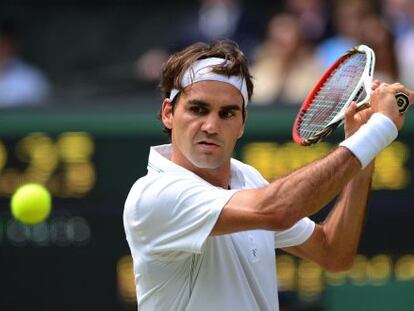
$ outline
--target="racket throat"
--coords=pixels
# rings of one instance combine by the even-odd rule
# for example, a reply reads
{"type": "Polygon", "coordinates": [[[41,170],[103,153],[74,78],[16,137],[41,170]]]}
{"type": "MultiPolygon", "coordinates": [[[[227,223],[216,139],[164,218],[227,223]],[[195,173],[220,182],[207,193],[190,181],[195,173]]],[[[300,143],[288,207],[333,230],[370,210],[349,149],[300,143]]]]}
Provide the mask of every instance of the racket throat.
{"type": "Polygon", "coordinates": [[[326,137],[330,135],[338,126],[342,124],[342,120],[340,120],[336,122],[329,125],[325,128],[319,131],[313,135],[307,138],[304,138],[301,144],[304,146],[307,146],[312,145],[322,140],[326,137]]]}

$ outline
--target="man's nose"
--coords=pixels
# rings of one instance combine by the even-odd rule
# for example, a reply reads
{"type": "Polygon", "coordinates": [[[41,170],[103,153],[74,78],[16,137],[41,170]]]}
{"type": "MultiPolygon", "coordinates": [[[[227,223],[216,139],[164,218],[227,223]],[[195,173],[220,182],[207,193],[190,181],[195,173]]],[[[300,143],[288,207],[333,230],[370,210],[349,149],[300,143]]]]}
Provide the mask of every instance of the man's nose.
{"type": "Polygon", "coordinates": [[[204,121],[202,125],[201,130],[208,133],[209,134],[213,134],[218,133],[220,126],[220,119],[219,117],[212,114],[208,116],[207,116],[204,121]]]}

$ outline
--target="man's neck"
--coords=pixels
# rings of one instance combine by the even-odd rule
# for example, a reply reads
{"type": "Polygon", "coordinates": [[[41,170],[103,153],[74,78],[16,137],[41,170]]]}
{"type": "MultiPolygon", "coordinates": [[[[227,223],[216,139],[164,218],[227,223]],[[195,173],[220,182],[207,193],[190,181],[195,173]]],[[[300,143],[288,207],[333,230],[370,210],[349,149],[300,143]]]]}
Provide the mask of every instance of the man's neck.
{"type": "Polygon", "coordinates": [[[221,187],[225,189],[229,189],[231,173],[231,169],[230,160],[226,163],[217,168],[213,169],[204,168],[200,168],[191,163],[187,158],[178,156],[173,152],[172,156],[170,160],[174,163],[181,166],[199,176],[214,186],[221,187]]]}
{"type": "Polygon", "coordinates": [[[205,169],[195,168],[194,170],[190,170],[211,184],[215,186],[220,187],[225,189],[229,189],[230,183],[230,177],[231,173],[230,168],[230,164],[229,162],[228,168],[221,167],[217,169],[205,169]]]}

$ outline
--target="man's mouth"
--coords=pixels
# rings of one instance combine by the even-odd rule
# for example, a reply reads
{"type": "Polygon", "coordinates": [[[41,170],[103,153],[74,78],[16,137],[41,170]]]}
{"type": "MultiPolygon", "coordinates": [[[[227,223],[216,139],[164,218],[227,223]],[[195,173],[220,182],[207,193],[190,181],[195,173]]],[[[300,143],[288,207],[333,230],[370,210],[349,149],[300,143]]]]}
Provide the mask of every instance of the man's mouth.
{"type": "Polygon", "coordinates": [[[218,146],[216,147],[220,146],[216,143],[211,141],[201,141],[197,143],[197,144],[205,146],[209,146],[213,147],[218,146]]]}

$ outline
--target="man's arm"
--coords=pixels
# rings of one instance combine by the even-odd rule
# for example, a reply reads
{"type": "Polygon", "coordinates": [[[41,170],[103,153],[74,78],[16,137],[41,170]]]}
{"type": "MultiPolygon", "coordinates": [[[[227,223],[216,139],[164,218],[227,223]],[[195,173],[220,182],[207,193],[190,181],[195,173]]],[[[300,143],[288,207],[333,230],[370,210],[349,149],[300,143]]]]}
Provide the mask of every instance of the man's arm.
{"type": "MultiPolygon", "coordinates": [[[[242,190],[234,194],[223,209],[216,224],[211,233],[213,235],[225,234],[240,231],[257,229],[274,230],[281,230],[289,228],[302,218],[313,214],[320,210],[338,194],[352,178],[357,177],[347,188],[342,200],[346,201],[350,193],[355,189],[358,198],[362,195],[358,192],[362,189],[358,185],[367,178],[367,171],[361,172],[361,163],[349,149],[344,147],[339,147],[322,159],[297,170],[292,173],[273,182],[262,189],[242,190]]],[[[399,130],[404,122],[404,116],[399,113],[395,98],[396,92],[403,92],[409,95],[411,103],[413,99],[413,92],[400,84],[387,85],[376,82],[370,101],[371,107],[357,114],[355,105],[349,110],[347,119],[350,115],[353,123],[346,131],[350,135],[374,113],[378,112],[390,118],[399,130]]]]}
{"type": "MultiPolygon", "coordinates": [[[[331,272],[345,270],[350,268],[358,248],[361,233],[367,209],[368,194],[369,194],[374,166],[373,162],[359,173],[346,185],[338,199],[333,209],[323,223],[316,226],[314,231],[310,238],[304,243],[294,247],[286,248],[285,250],[300,257],[312,260],[331,272]]],[[[345,136],[350,137],[370,118],[371,111],[362,111],[356,114],[356,107],[353,103],[345,115],[345,136]]],[[[375,81],[373,85],[373,90],[377,89],[380,85],[379,81],[375,81]]]]}
{"type": "Polygon", "coordinates": [[[259,189],[243,190],[236,192],[223,209],[217,222],[212,232],[213,235],[225,234],[240,231],[257,229],[274,230],[281,230],[289,228],[302,218],[314,214],[333,199],[352,177],[360,171],[361,165],[348,149],[339,147],[327,156],[303,167],[284,177],[280,178],[263,188],[259,189]]]}
{"type": "Polygon", "coordinates": [[[308,240],[302,244],[294,247],[286,248],[284,250],[297,256],[311,260],[319,264],[328,270],[334,272],[349,269],[353,263],[353,259],[357,251],[360,237],[366,213],[368,197],[374,165],[371,163],[347,184],[341,193],[334,207],[324,222],[320,224],[316,225],[314,232],[308,240]]]}

